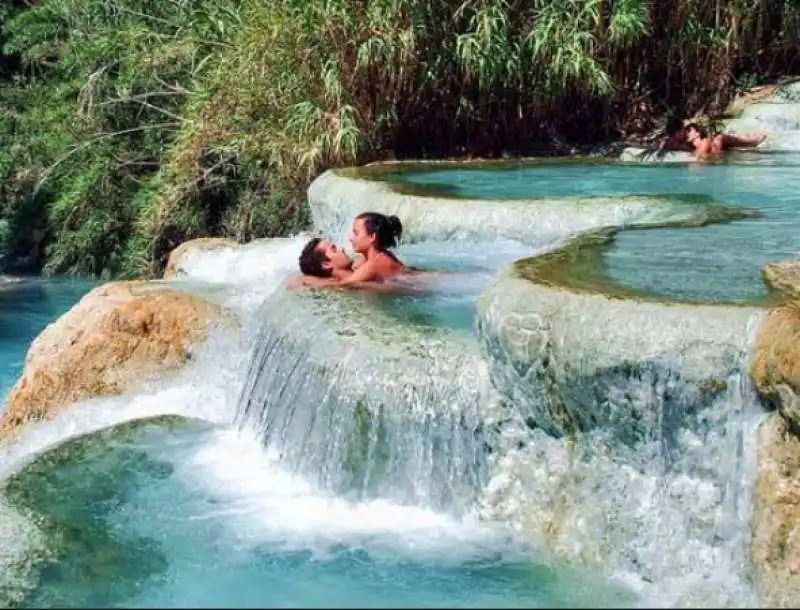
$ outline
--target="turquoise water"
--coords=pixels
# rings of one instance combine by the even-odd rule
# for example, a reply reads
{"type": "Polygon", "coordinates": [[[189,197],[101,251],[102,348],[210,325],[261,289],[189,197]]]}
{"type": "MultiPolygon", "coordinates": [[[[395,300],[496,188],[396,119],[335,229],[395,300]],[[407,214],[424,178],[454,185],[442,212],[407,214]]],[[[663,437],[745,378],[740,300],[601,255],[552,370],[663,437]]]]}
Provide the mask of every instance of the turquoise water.
{"type": "Polygon", "coordinates": [[[33,570],[34,579],[18,607],[275,607],[587,607],[630,605],[631,598],[588,574],[546,563],[532,553],[515,547],[508,538],[410,507],[391,507],[377,502],[360,506],[325,497],[280,473],[263,453],[227,432],[207,424],[174,418],[125,425],[70,442],[35,461],[11,480],[6,494],[12,506],[38,524],[47,541],[33,570]]]}
{"type": "Polygon", "coordinates": [[[67,310],[92,288],[92,282],[77,280],[46,280],[35,278],[26,278],[22,281],[0,286],[0,396],[5,396],[20,374],[29,344],[46,326],[67,310]]]}
{"type": "MultiPolygon", "coordinates": [[[[354,501],[326,492],[291,471],[259,441],[225,423],[218,424],[172,417],[114,426],[65,443],[42,454],[5,481],[0,504],[0,528],[6,549],[25,548],[21,563],[8,562],[0,552],[0,606],[33,607],[561,607],[631,606],[634,596],[601,574],[575,569],[537,549],[521,547],[511,532],[480,524],[472,518],[374,498],[354,501]],[[6,505],[38,531],[37,537],[24,528],[5,529],[6,505]]],[[[89,283],[31,280],[3,295],[4,350],[1,355],[7,388],[19,372],[29,340],[91,288],[89,283]]],[[[488,276],[478,253],[472,261],[438,266],[451,277],[426,297],[418,312],[426,315],[426,307],[452,299],[459,304],[454,313],[439,309],[437,325],[466,328],[472,324],[472,298],[488,276]]],[[[199,401],[218,402],[210,388],[226,390],[214,374],[229,366],[241,378],[247,370],[235,360],[220,362],[197,381],[147,397],[101,400],[95,412],[85,406],[72,414],[76,425],[143,399],[158,410],[183,400],[192,412],[199,401]]],[[[405,253],[410,260],[433,265],[435,258],[412,248],[405,253]]]]}
{"type": "Polygon", "coordinates": [[[475,308],[475,299],[477,295],[471,295],[462,293],[453,295],[432,292],[428,294],[398,295],[386,295],[375,299],[375,305],[404,322],[425,326],[448,328],[459,331],[471,331],[474,326],[475,308]]]}
{"type": "Polygon", "coordinates": [[[760,269],[767,262],[800,256],[800,193],[796,186],[798,154],[741,153],[729,157],[728,162],[720,164],[698,164],[628,165],[605,163],[524,166],[490,169],[435,169],[396,174],[396,178],[419,185],[447,186],[462,197],[504,199],[576,198],[593,196],[656,195],[685,200],[692,197],[758,211],[758,217],[699,228],[671,228],[623,231],[618,234],[613,246],[602,251],[602,268],[608,278],[630,288],[660,295],[716,301],[742,301],[763,296],[766,292],[760,277],[760,269]]]}
{"type": "Polygon", "coordinates": [[[404,283],[414,289],[398,295],[382,295],[372,298],[375,305],[406,322],[469,332],[473,331],[475,314],[475,301],[499,266],[530,254],[530,248],[512,240],[495,240],[489,243],[430,241],[399,246],[396,253],[406,265],[422,270],[421,274],[409,277],[404,283]]]}
{"type": "MultiPolygon", "coordinates": [[[[306,353],[289,353],[284,371],[249,371],[253,347],[245,339],[258,337],[257,306],[295,269],[302,238],[254,248],[240,258],[215,255],[194,264],[191,281],[204,281],[221,302],[243,309],[244,339],[226,335],[208,343],[179,380],[116,399],[103,399],[70,415],[64,429],[70,431],[103,413],[125,418],[176,412],[199,419],[175,418],[107,428],[45,453],[10,479],[0,506],[0,534],[5,502],[39,530],[40,539],[30,541],[21,565],[0,564],[16,580],[0,577],[0,595],[18,607],[584,607],[636,605],[638,599],[609,580],[622,561],[602,573],[583,570],[520,542],[521,536],[498,523],[478,522],[459,496],[450,507],[433,501],[422,477],[431,472],[448,482],[458,496],[460,463],[442,465],[435,456],[471,434],[479,447],[484,434],[463,414],[479,400],[466,372],[435,366],[426,385],[410,398],[403,399],[412,371],[387,348],[385,365],[376,357],[372,367],[389,366],[391,379],[384,395],[396,397],[399,454],[414,462],[396,471],[416,501],[379,493],[360,495],[320,484],[340,464],[342,426],[319,409],[323,400],[347,409],[321,371],[306,362],[320,346],[309,327],[306,353]],[[241,389],[258,374],[271,385],[253,410],[273,413],[259,433],[233,420],[242,410],[241,389]],[[462,436],[444,435],[430,414],[451,413],[453,426],[462,436]],[[421,408],[430,417],[405,423],[403,408],[421,408]],[[286,457],[285,447],[298,453],[297,464],[320,466],[303,470],[286,457]],[[308,431],[321,430],[330,442],[316,444],[308,431]],[[304,396],[319,398],[320,403],[298,400],[304,396]]],[[[680,296],[737,299],[759,294],[758,270],[762,262],[796,255],[798,224],[791,166],[776,163],[687,166],[626,166],[598,163],[415,172],[403,179],[444,184],[466,196],[522,199],[651,194],[758,209],[760,217],[700,229],[624,230],[601,256],[608,277],[638,289],[680,296]]],[[[403,323],[436,326],[458,334],[436,336],[455,339],[474,332],[475,301],[500,266],[532,253],[531,246],[495,237],[490,241],[455,239],[402,245],[397,252],[404,262],[426,270],[413,295],[364,296],[403,323]]],[[[19,373],[30,339],[90,288],[88,284],[31,280],[0,291],[2,385],[5,392],[19,373]]],[[[643,537],[624,552],[658,555],[659,541],[643,537]]],[[[365,436],[368,459],[379,457],[380,432],[374,425],[365,436]]],[[[573,553],[609,544],[615,541],[575,539],[573,553]]],[[[382,370],[366,370],[364,387],[385,383],[382,370]]],[[[482,445],[479,460],[488,460],[489,451],[482,445]]],[[[453,359],[455,369],[473,361],[453,359]]],[[[690,536],[679,528],[668,535],[690,536]]]]}

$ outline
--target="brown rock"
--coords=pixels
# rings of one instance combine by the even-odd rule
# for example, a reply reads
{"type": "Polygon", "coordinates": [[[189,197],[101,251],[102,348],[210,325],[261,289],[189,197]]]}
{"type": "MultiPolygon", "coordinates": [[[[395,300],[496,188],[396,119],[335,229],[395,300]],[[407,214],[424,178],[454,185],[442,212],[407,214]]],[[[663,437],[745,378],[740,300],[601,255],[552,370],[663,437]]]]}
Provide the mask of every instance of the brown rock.
{"type": "MultiPolygon", "coordinates": [[[[759,394],[778,409],[759,427],[758,444],[758,468],[751,525],[751,560],[764,607],[800,607],[800,439],[798,435],[800,426],[800,301],[793,301],[775,308],[768,313],[758,329],[751,367],[751,376],[759,394]]],[[[765,267],[765,278],[770,273],[765,267]]]]}
{"type": "Polygon", "coordinates": [[[751,524],[751,536],[750,553],[754,572],[763,607],[800,608],[800,439],[790,431],[786,419],[775,413],[762,423],[758,432],[758,467],[751,524]]]}
{"type": "Polygon", "coordinates": [[[221,312],[219,307],[192,295],[176,292],[162,282],[112,282],[94,289],[69,311],[47,327],[33,342],[27,354],[23,373],[9,394],[5,410],[0,417],[0,436],[5,436],[28,422],[49,418],[58,410],[77,401],[97,396],[120,394],[155,374],[178,367],[190,357],[190,345],[203,340],[208,326],[221,312]]]}
{"type": "Polygon", "coordinates": [[[778,84],[765,85],[758,86],[740,94],[730,103],[724,114],[727,116],[738,116],[746,107],[763,101],[773,96],[781,85],[778,84]]]}
{"type": "Polygon", "coordinates": [[[236,247],[238,244],[230,239],[209,237],[210,238],[199,238],[182,243],[171,251],[163,276],[165,279],[182,273],[181,264],[182,259],[190,252],[200,250],[206,250],[227,247],[236,247]]]}
{"type": "Polygon", "coordinates": [[[761,396],[778,409],[792,423],[800,426],[800,402],[797,397],[800,393],[800,301],[793,301],[775,308],[767,314],[757,332],[750,372],[756,389],[761,396]]]}
{"type": "Polygon", "coordinates": [[[762,275],[765,281],[769,286],[786,295],[793,298],[800,299],[800,261],[789,261],[787,262],[778,262],[766,264],[762,269],[762,275]]]}

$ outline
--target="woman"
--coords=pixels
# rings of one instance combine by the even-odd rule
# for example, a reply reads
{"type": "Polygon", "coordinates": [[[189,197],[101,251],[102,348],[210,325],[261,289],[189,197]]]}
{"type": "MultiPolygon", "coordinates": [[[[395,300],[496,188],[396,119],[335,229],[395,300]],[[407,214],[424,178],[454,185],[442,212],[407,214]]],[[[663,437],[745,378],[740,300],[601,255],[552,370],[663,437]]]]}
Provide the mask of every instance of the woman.
{"type": "Polygon", "coordinates": [[[354,219],[350,240],[353,250],[362,256],[363,260],[358,265],[354,265],[354,272],[339,281],[339,285],[344,286],[358,284],[364,282],[382,282],[391,278],[409,273],[409,269],[389,250],[397,246],[402,234],[402,224],[396,216],[388,216],[374,212],[367,212],[361,214],[354,219]]]}
{"type": "Polygon", "coordinates": [[[662,141],[659,146],[659,150],[684,150],[693,152],[698,159],[704,159],[720,156],[729,150],[734,149],[754,148],[760,145],[767,137],[766,133],[760,132],[749,134],[721,133],[711,136],[707,129],[696,123],[688,123],[679,129],[670,137],[662,141]]]}
{"type": "Polygon", "coordinates": [[[690,123],[686,128],[686,141],[693,150],[697,158],[705,158],[721,155],[729,150],[736,148],[756,148],[768,137],[762,132],[747,134],[721,133],[711,136],[706,129],[696,123],[690,123]]]}

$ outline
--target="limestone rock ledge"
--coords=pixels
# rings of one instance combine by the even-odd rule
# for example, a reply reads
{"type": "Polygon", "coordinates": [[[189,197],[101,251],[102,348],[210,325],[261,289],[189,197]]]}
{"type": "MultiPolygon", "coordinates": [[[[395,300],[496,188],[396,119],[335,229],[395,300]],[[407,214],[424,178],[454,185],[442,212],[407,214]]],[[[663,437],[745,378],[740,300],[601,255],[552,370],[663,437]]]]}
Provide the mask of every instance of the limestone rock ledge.
{"type": "Polygon", "coordinates": [[[800,430],[800,390],[800,301],[793,301],[774,308],[766,315],[757,332],[751,366],[751,375],[757,392],[772,406],[776,407],[792,426],[800,430]]]}
{"type": "Polygon", "coordinates": [[[756,581],[763,607],[800,608],[800,439],[789,431],[788,421],[775,412],[759,427],[758,444],[758,467],[751,527],[750,555],[756,581]]]}
{"type": "Polygon", "coordinates": [[[781,86],[778,84],[757,86],[736,96],[729,105],[723,114],[727,116],[739,116],[748,106],[768,100],[774,96],[781,86]]]}
{"type": "MultiPolygon", "coordinates": [[[[790,301],[771,310],[765,317],[757,332],[750,371],[755,388],[763,400],[777,410],[760,425],[758,439],[758,465],[751,522],[750,554],[755,579],[764,607],[800,607],[800,301],[790,301]]],[[[775,289],[789,296],[800,296],[800,263],[771,263],[763,269],[764,280],[775,289]]]]}
{"type": "Polygon", "coordinates": [[[792,298],[800,299],[800,261],[781,262],[769,263],[762,268],[762,275],[765,282],[774,289],[792,298]]]}
{"type": "Polygon", "coordinates": [[[132,281],[107,283],[91,291],[69,311],[47,327],[33,342],[26,357],[23,373],[8,395],[5,409],[0,417],[0,437],[8,436],[29,422],[50,418],[59,410],[77,401],[99,396],[121,394],[155,375],[178,367],[190,358],[192,345],[203,340],[212,322],[225,316],[224,310],[195,296],[176,291],[163,282],[132,281]]]}
{"type": "Polygon", "coordinates": [[[184,263],[191,252],[239,246],[236,242],[232,240],[224,238],[209,237],[207,238],[199,238],[183,242],[171,251],[163,276],[164,279],[183,274],[182,264],[184,263]]]}

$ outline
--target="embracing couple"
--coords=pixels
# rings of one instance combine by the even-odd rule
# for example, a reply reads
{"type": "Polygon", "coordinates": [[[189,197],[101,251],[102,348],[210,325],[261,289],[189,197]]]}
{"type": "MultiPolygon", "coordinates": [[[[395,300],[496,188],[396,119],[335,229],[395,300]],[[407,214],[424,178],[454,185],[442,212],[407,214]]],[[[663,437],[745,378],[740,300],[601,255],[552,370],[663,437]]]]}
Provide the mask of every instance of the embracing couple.
{"type": "Polygon", "coordinates": [[[360,256],[356,261],[352,260],[343,249],[327,239],[313,238],[304,247],[299,258],[299,265],[302,275],[293,282],[294,286],[300,285],[313,286],[337,286],[357,288],[375,288],[386,280],[410,273],[411,269],[406,266],[389,250],[397,246],[402,234],[402,224],[396,216],[388,216],[374,212],[365,212],[356,217],[352,226],[350,241],[353,251],[360,256]]]}

